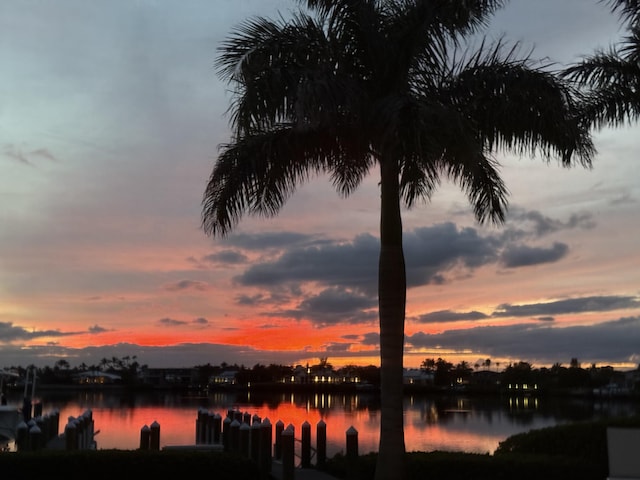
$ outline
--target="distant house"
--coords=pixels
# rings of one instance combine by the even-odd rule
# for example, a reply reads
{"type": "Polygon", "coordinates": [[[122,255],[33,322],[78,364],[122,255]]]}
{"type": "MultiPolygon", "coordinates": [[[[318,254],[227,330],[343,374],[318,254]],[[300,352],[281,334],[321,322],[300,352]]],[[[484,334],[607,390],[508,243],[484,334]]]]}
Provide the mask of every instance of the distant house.
{"type": "Polygon", "coordinates": [[[213,375],[209,378],[209,382],[210,386],[232,386],[236,384],[237,370],[226,370],[218,374],[213,375]]]}
{"type": "Polygon", "coordinates": [[[418,386],[433,385],[434,381],[434,373],[426,371],[419,369],[405,369],[403,373],[403,381],[404,385],[413,385],[418,386]]]}
{"type": "Polygon", "coordinates": [[[73,377],[76,382],[82,385],[92,385],[115,384],[120,383],[122,379],[120,375],[113,374],[96,370],[90,370],[92,371],[87,371],[76,374],[73,377]]]}

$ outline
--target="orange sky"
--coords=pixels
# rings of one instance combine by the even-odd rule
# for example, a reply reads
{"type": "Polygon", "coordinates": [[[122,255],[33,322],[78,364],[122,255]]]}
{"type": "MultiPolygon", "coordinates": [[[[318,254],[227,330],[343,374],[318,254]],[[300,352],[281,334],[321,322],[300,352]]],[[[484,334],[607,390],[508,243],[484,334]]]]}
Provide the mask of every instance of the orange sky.
{"type": "MultiPolygon", "coordinates": [[[[307,363],[326,356],[333,365],[378,363],[376,279],[379,198],[376,172],[348,199],[339,198],[326,178],[315,179],[299,189],[276,219],[245,218],[227,239],[208,239],[200,228],[200,202],[219,144],[230,139],[225,112],[230,100],[212,68],[216,48],[232,26],[252,13],[275,16],[277,8],[290,9],[291,2],[250,0],[221,8],[189,1],[160,8],[151,1],[94,4],[76,0],[61,0],[54,5],[27,0],[4,5],[0,23],[0,59],[7,70],[0,80],[3,107],[0,111],[0,204],[0,365],[50,365],[63,357],[73,365],[98,363],[99,359],[134,355],[149,366],[188,366],[207,363],[307,363]]],[[[583,362],[634,368],[640,361],[639,191],[636,168],[640,139],[637,125],[595,134],[598,153],[592,170],[566,169],[534,159],[498,156],[510,194],[511,210],[504,227],[477,226],[462,193],[445,183],[430,202],[403,213],[408,280],[406,366],[417,366],[427,357],[474,363],[487,357],[502,364],[523,359],[537,366],[578,359],[583,362]]],[[[497,14],[489,30],[491,39],[500,35],[534,49],[534,56],[566,64],[619,38],[619,22],[599,1],[530,2],[518,0],[497,14]]]]}

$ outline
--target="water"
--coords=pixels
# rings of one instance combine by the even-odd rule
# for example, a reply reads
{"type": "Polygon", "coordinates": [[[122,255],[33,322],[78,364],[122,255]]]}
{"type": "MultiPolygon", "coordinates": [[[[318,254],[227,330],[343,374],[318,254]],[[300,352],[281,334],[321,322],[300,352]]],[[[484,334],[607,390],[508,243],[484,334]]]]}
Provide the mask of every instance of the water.
{"type": "MultiPolygon", "coordinates": [[[[270,420],[273,426],[279,421],[294,426],[297,439],[304,421],[311,425],[313,444],[317,423],[322,419],[326,424],[328,457],[345,450],[345,433],[352,425],[358,432],[359,453],[364,454],[378,449],[380,416],[379,397],[374,394],[238,394],[230,392],[217,392],[205,396],[168,392],[138,393],[134,394],[106,390],[82,392],[42,392],[40,396],[44,414],[55,409],[60,412],[60,429],[61,433],[70,416],[77,417],[87,410],[92,410],[95,427],[99,432],[95,438],[99,449],[118,449],[133,450],[139,447],[141,429],[155,422],[160,423],[160,446],[195,444],[195,427],[198,410],[202,408],[225,417],[227,410],[231,408],[270,420]]],[[[461,451],[473,453],[493,453],[500,442],[513,434],[564,423],[614,416],[640,414],[640,406],[637,402],[611,401],[594,401],[590,399],[554,399],[543,397],[483,397],[415,395],[405,397],[404,414],[406,451],[461,451]]]]}

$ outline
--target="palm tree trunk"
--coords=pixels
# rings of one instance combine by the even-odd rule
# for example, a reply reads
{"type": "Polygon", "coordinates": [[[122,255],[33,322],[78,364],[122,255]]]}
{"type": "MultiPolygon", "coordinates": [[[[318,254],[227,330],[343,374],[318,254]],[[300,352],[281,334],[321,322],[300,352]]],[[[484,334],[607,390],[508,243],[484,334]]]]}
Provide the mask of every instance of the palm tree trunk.
{"type": "Polygon", "coordinates": [[[379,273],[378,293],[379,298],[380,346],[381,372],[381,418],[379,451],[376,468],[375,480],[402,480],[404,476],[405,449],[403,423],[403,355],[406,296],[406,275],[402,241],[402,226],[400,206],[399,172],[398,165],[388,159],[381,159],[381,209],[379,273]]]}

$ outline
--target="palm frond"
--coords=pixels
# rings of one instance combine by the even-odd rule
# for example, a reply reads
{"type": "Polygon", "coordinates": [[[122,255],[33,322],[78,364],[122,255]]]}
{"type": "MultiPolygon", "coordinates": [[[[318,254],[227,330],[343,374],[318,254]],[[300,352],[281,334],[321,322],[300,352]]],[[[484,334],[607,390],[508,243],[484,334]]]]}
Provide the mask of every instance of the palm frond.
{"type": "Polygon", "coordinates": [[[541,153],[547,160],[554,156],[559,157],[565,167],[577,162],[585,166],[590,165],[594,150],[588,130],[579,117],[577,94],[568,84],[558,79],[545,68],[533,68],[528,58],[520,59],[514,58],[513,49],[502,55],[499,46],[472,56],[466,64],[461,65],[455,74],[449,76],[442,89],[444,95],[474,121],[478,133],[490,150],[502,149],[521,154],[532,154],[541,153]]]}

